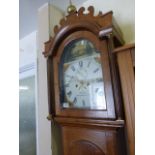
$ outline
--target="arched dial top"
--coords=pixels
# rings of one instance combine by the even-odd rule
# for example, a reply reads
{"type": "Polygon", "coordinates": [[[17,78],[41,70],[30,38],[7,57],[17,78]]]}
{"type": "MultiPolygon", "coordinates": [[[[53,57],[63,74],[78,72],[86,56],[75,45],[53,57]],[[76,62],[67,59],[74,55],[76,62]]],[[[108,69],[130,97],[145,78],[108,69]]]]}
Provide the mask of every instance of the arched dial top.
{"type": "Polygon", "coordinates": [[[61,93],[60,94],[61,106],[64,108],[70,108],[89,109],[102,110],[106,110],[106,104],[104,87],[103,76],[100,51],[98,51],[90,41],[86,39],[78,39],[69,43],[64,49],[61,59],[59,67],[59,71],[61,76],[59,77],[60,83],[60,89],[61,93]]]}

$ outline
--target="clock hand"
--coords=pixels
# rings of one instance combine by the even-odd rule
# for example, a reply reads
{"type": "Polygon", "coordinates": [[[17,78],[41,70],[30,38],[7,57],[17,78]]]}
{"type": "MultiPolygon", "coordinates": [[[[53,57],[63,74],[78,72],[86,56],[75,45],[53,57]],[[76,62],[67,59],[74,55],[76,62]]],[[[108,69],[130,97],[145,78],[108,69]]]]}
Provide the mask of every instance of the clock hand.
{"type": "Polygon", "coordinates": [[[92,83],[94,83],[98,81],[100,82],[103,81],[102,78],[98,78],[98,79],[84,80],[79,80],[80,86],[79,85],[79,90],[81,90],[81,88],[85,88],[83,89],[87,90],[89,85],[92,83]]]}
{"type": "Polygon", "coordinates": [[[104,80],[102,78],[98,78],[96,79],[84,80],[83,79],[83,83],[86,83],[87,85],[87,86],[91,84],[89,83],[102,82],[104,80]]]}
{"type": "Polygon", "coordinates": [[[87,76],[87,71],[83,69],[79,71],[78,69],[76,75],[78,75],[78,74],[83,78],[81,79],[85,79],[87,76]],[[84,72],[83,73],[83,71],[84,71],[84,72]]]}
{"type": "Polygon", "coordinates": [[[86,83],[82,80],[81,79],[80,84],[79,91],[82,87],[84,90],[87,90],[88,87],[87,87],[86,83]]]}

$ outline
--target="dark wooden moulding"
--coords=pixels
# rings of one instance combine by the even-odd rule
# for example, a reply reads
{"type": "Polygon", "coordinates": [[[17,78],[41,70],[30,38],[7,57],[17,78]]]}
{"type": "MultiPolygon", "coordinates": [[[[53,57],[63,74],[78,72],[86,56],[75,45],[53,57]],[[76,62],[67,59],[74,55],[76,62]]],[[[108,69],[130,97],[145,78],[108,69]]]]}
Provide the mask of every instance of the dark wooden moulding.
{"type": "MultiPolygon", "coordinates": [[[[49,41],[45,43],[45,50],[43,53],[47,60],[48,86],[48,92],[49,114],[48,118],[60,124],[62,129],[62,133],[63,149],[64,155],[74,155],[78,154],[79,148],[83,150],[84,154],[90,154],[90,152],[94,151],[97,153],[94,155],[127,155],[125,147],[124,130],[124,120],[122,104],[122,99],[118,71],[115,54],[113,54],[114,48],[124,45],[121,32],[113,18],[113,12],[111,11],[105,14],[101,12],[95,16],[94,13],[94,9],[91,5],[88,9],[88,13],[84,13],[85,9],[86,8],[82,7],[77,11],[71,13],[60,21],[60,25],[54,27],[54,37],[50,37],[49,41]],[[104,113],[96,112],[90,112],[90,110],[72,110],[74,109],[63,110],[60,105],[59,97],[60,91],[59,92],[58,70],[58,66],[61,55],[64,47],[71,41],[77,38],[80,38],[80,36],[88,38],[102,51],[103,50],[107,51],[106,58],[101,59],[106,61],[101,65],[108,70],[106,71],[107,77],[104,81],[111,86],[111,91],[110,96],[107,90],[107,98],[111,99],[112,97],[114,104],[114,110],[111,117],[107,114],[103,117],[104,113]],[[102,47],[98,44],[102,43],[102,47]]],[[[103,57],[102,53],[100,57],[103,57]]],[[[110,105],[108,108],[111,109],[110,105]]]]}

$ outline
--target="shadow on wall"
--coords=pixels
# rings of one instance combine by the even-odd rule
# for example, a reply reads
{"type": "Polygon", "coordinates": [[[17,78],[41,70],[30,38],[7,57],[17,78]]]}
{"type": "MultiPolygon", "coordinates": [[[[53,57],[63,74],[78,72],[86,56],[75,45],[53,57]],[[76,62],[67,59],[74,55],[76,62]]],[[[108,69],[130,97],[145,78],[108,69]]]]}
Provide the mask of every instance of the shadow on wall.
{"type": "Polygon", "coordinates": [[[135,38],[135,27],[132,27],[134,26],[130,23],[124,23],[126,24],[122,24],[121,27],[121,31],[123,34],[123,39],[124,37],[125,44],[132,43],[133,43],[133,38],[135,38]],[[123,33],[124,31],[126,33],[123,33]]]}
{"type": "Polygon", "coordinates": [[[51,145],[52,149],[52,154],[55,155],[62,155],[63,153],[62,148],[61,135],[61,131],[60,126],[56,123],[54,124],[52,124],[51,129],[52,137],[51,135],[52,141],[52,147],[51,145]]]}

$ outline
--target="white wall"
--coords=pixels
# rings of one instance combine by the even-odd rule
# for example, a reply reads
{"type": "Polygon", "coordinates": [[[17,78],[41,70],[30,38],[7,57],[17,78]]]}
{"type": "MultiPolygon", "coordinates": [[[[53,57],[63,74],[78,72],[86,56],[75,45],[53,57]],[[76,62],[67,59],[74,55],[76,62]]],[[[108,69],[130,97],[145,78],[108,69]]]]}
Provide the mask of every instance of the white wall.
{"type": "Polygon", "coordinates": [[[100,0],[88,0],[81,5],[79,7],[83,6],[87,8],[87,7],[91,5],[94,6],[96,15],[99,11],[103,11],[101,12],[105,13],[109,11],[112,10],[113,12],[114,17],[120,28],[123,34],[123,37],[126,43],[131,43],[135,42],[135,27],[134,29],[135,23],[135,0],[100,0]]]}
{"type": "Polygon", "coordinates": [[[48,114],[48,104],[47,85],[47,79],[46,64],[46,60],[43,56],[42,53],[44,49],[44,42],[48,40],[49,38],[49,18],[48,4],[43,5],[38,11],[38,42],[37,61],[37,76],[38,98],[38,109],[37,114],[38,112],[38,119],[37,126],[38,132],[37,130],[38,136],[37,151],[37,155],[51,155],[51,139],[50,130],[51,132],[50,122],[48,122],[46,118],[48,114]]]}
{"type": "Polygon", "coordinates": [[[36,31],[35,31],[31,33],[26,36],[19,41],[19,79],[22,79],[30,76],[35,75],[36,63],[36,52],[37,48],[36,39],[36,31]]]}
{"type": "Polygon", "coordinates": [[[25,38],[20,39],[19,44],[20,51],[19,56],[19,66],[20,68],[29,64],[32,64],[36,59],[36,52],[37,48],[36,43],[36,31],[35,31],[31,33],[24,37],[25,38]]]}
{"type": "Polygon", "coordinates": [[[50,36],[54,36],[54,31],[53,30],[55,26],[55,25],[59,25],[60,19],[61,19],[65,16],[64,15],[63,11],[52,5],[49,5],[49,13],[50,11],[49,18],[49,30],[50,36]]]}
{"type": "Polygon", "coordinates": [[[54,7],[47,3],[41,7],[38,11],[38,50],[37,54],[38,64],[37,68],[38,88],[38,145],[38,149],[37,155],[51,155],[53,151],[53,155],[60,154],[61,154],[59,148],[58,150],[57,139],[58,141],[57,135],[59,135],[57,127],[52,125],[52,141],[51,138],[51,122],[46,119],[48,115],[48,101],[47,82],[47,66],[46,59],[43,55],[42,53],[44,50],[44,43],[49,40],[49,37],[50,33],[53,34],[53,26],[59,23],[60,18],[62,18],[63,14],[58,10],[54,7]]]}

